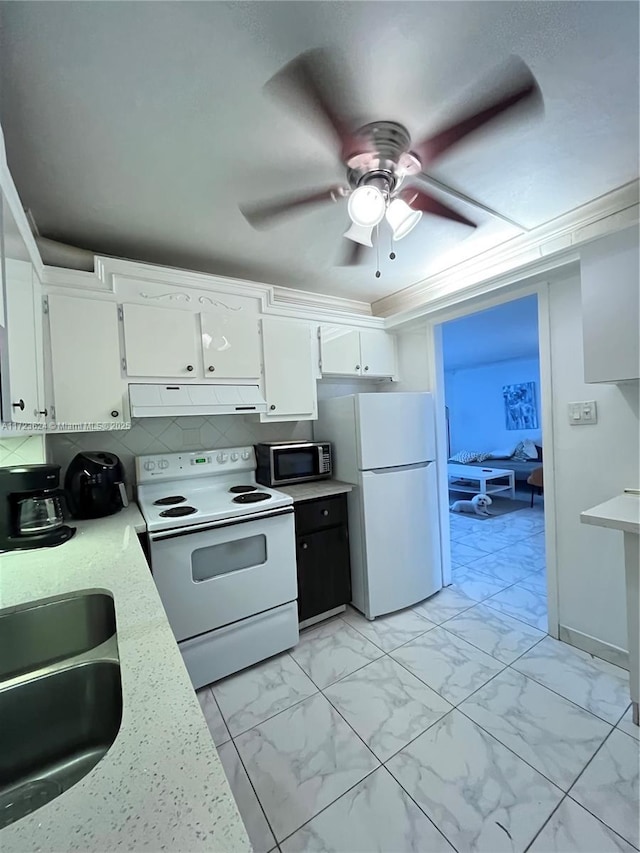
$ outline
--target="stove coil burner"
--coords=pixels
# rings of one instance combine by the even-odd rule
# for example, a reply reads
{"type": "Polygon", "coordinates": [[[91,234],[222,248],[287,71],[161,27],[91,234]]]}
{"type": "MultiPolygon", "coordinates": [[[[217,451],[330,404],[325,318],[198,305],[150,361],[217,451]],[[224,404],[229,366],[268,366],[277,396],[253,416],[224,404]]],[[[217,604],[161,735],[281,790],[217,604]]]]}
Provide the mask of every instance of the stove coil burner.
{"type": "Polygon", "coordinates": [[[189,506],[178,506],[163,511],[159,513],[160,517],[166,517],[171,518],[189,515],[197,512],[196,508],[189,506]]]}
{"type": "Polygon", "coordinates": [[[241,494],[233,498],[233,502],[242,504],[258,502],[271,499],[270,495],[263,492],[255,491],[247,494],[241,494]]]}
{"type": "Polygon", "coordinates": [[[230,488],[229,491],[230,493],[239,494],[253,492],[257,492],[257,487],[250,485],[237,485],[230,488]]]}
{"type": "Polygon", "coordinates": [[[154,501],[154,505],[163,506],[168,506],[185,502],[186,498],[184,496],[176,495],[164,497],[154,501]]]}

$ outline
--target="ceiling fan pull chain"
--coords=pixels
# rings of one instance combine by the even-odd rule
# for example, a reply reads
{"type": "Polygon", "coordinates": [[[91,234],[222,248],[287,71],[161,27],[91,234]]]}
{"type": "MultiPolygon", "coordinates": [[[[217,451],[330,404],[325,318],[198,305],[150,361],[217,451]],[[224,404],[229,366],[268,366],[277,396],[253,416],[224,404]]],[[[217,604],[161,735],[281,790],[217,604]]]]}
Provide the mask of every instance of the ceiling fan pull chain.
{"type": "Polygon", "coordinates": [[[394,251],[393,250],[394,243],[393,232],[391,232],[390,235],[390,252],[389,256],[390,260],[394,260],[396,259],[396,255],[394,251]]]}
{"type": "Polygon", "coordinates": [[[377,268],[375,274],[376,279],[381,277],[379,258],[379,225],[376,225],[376,264],[377,268]]]}

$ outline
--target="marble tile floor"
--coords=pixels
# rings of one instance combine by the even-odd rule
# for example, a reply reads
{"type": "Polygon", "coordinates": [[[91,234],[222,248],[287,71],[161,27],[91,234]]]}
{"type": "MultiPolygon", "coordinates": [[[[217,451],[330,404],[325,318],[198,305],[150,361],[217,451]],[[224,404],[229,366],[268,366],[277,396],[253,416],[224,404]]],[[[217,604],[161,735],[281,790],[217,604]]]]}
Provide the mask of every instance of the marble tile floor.
{"type": "MultiPolygon", "coordinates": [[[[545,552],[537,513],[529,513],[517,521],[524,542],[529,572],[513,582],[474,569],[471,564],[457,567],[453,585],[414,607],[370,622],[353,610],[304,631],[296,648],[199,691],[197,695],[256,853],[305,851],[453,853],[514,851],[536,853],[631,853],[639,848],[638,734],[630,720],[627,672],[551,638],[529,619],[491,604],[493,597],[515,586],[543,596],[544,574],[530,563],[531,551],[545,552]]],[[[456,536],[472,532],[456,522],[456,536]]]]}

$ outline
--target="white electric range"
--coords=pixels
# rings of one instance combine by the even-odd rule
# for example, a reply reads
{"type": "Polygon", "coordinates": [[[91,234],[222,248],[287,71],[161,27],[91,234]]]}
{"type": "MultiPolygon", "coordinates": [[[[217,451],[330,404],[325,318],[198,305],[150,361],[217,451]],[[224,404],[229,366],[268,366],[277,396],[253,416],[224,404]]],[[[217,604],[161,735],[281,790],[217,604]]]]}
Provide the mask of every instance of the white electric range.
{"type": "Polygon", "coordinates": [[[255,483],[256,462],[253,447],[236,447],[215,450],[136,457],[137,499],[147,526],[152,574],[195,689],[294,646],[298,642],[297,588],[293,502],[290,496],[255,483]]]}

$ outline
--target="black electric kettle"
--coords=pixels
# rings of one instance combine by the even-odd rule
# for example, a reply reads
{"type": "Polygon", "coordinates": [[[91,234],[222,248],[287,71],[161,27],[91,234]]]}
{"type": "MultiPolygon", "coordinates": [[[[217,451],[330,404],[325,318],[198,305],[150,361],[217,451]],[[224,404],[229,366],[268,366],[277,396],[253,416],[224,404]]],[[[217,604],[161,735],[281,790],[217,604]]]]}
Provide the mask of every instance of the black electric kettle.
{"type": "Polygon", "coordinates": [[[115,454],[99,451],[78,453],[71,462],[65,476],[65,486],[71,511],[75,518],[97,518],[113,514],[128,505],[123,467],[121,461],[115,454]]]}

